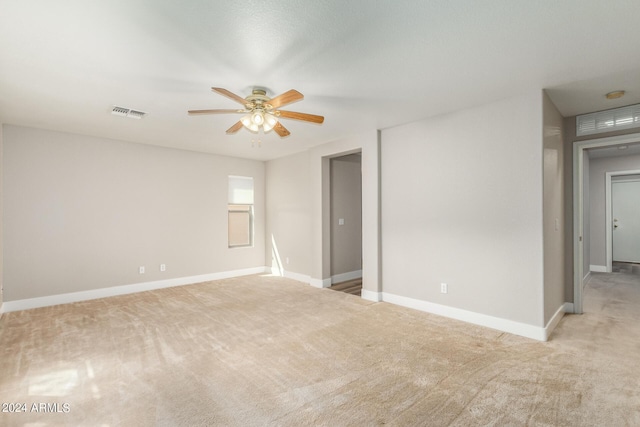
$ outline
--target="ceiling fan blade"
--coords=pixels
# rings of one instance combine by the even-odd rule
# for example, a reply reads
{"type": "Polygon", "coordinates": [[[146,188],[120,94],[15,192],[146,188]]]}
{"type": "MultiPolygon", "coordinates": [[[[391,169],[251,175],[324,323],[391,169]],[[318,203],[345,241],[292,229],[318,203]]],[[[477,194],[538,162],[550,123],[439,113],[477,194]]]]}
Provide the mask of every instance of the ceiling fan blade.
{"type": "Polygon", "coordinates": [[[274,131],[281,137],[285,137],[290,135],[290,133],[279,121],[273,128],[274,131]]]}
{"type": "Polygon", "coordinates": [[[239,121],[236,123],[228,129],[227,129],[226,133],[229,134],[233,134],[235,133],[243,127],[243,125],[241,121],[239,121]]]}
{"type": "Polygon", "coordinates": [[[280,111],[276,111],[276,116],[283,118],[287,118],[321,124],[324,120],[324,116],[296,112],[279,110],[280,111]]]}
{"type": "Polygon", "coordinates": [[[187,114],[194,115],[217,114],[232,113],[241,113],[246,112],[245,110],[221,109],[210,109],[208,110],[189,110],[187,114]]]}
{"type": "Polygon", "coordinates": [[[223,88],[220,88],[212,87],[212,90],[239,103],[243,105],[243,106],[248,104],[248,101],[245,99],[223,88]]]}
{"type": "Polygon", "coordinates": [[[294,89],[292,89],[282,94],[277,96],[266,102],[268,104],[275,108],[294,102],[298,101],[303,99],[304,97],[301,93],[294,89]]]}

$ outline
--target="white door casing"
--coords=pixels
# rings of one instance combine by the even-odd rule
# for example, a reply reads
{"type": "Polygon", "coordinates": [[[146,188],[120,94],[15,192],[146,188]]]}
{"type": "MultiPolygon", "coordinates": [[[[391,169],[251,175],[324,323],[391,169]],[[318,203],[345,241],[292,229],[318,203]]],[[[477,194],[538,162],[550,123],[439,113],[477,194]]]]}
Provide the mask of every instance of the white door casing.
{"type": "MultiPolygon", "coordinates": [[[[577,314],[582,314],[583,286],[583,274],[582,276],[584,262],[583,258],[584,246],[584,233],[589,231],[584,229],[584,211],[583,202],[584,196],[583,175],[584,171],[583,158],[584,149],[630,144],[640,142],[640,135],[636,134],[631,134],[612,137],[608,137],[582,141],[574,141],[573,146],[573,200],[574,234],[573,238],[574,246],[574,293],[573,312],[577,314]]],[[[610,232],[611,227],[607,227],[607,232],[610,232]]]]}

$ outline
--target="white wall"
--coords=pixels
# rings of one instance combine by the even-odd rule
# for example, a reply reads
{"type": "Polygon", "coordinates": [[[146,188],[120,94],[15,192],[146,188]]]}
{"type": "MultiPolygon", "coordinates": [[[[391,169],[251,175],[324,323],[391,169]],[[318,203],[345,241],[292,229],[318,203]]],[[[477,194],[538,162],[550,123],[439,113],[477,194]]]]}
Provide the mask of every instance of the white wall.
{"type": "Polygon", "coordinates": [[[264,162],[259,162],[105,139],[4,125],[3,187],[4,201],[4,268],[5,302],[167,279],[201,275],[264,266],[264,162]],[[227,175],[253,176],[255,188],[255,247],[228,249],[227,244],[227,175]],[[146,274],[138,274],[138,266],[146,266],[146,274]],[[166,263],[167,272],[159,272],[160,263],[166,263]]]}
{"type": "Polygon", "coordinates": [[[612,172],[630,170],[640,170],[640,155],[633,155],[631,156],[625,156],[606,158],[594,158],[590,159],[590,168],[588,177],[590,185],[589,191],[590,233],[591,237],[590,244],[590,257],[588,265],[602,267],[606,267],[606,212],[605,189],[606,172],[612,172]]]}
{"type": "Polygon", "coordinates": [[[331,285],[330,238],[330,159],[355,152],[362,152],[362,244],[363,296],[376,300],[381,289],[380,258],[380,234],[379,145],[379,133],[374,130],[331,142],[301,153],[267,162],[266,168],[268,200],[267,211],[267,253],[269,257],[272,251],[270,240],[273,234],[283,263],[288,256],[291,262],[283,267],[288,276],[309,281],[313,286],[324,287],[331,285]],[[292,224],[287,218],[295,211],[296,221],[292,224]],[[305,231],[304,224],[310,227],[305,231]]]}
{"type": "Polygon", "coordinates": [[[558,310],[563,308],[565,300],[565,274],[564,269],[565,265],[564,202],[564,161],[563,118],[546,93],[543,93],[543,196],[544,260],[544,324],[547,324],[558,310]]]}
{"type": "Polygon", "coordinates": [[[330,169],[331,177],[330,215],[331,229],[330,243],[331,247],[331,277],[338,281],[342,281],[342,277],[356,277],[362,269],[362,213],[361,154],[352,154],[346,156],[342,156],[331,159],[330,169]],[[340,224],[339,219],[343,219],[343,225],[340,224]]]}
{"type": "Polygon", "coordinates": [[[384,292],[540,327],[544,325],[543,294],[543,222],[542,93],[535,91],[518,97],[388,129],[382,131],[381,160],[382,268],[384,292]],[[446,282],[450,288],[447,294],[440,293],[440,282],[446,282]]]}
{"type": "MultiPolygon", "coordinates": [[[[329,171],[329,158],[362,151],[363,297],[375,300],[391,294],[542,328],[547,320],[545,291],[556,290],[555,284],[545,289],[544,249],[543,182],[557,173],[560,162],[544,162],[543,151],[543,95],[537,91],[513,98],[385,130],[368,132],[319,146],[295,155],[264,163],[12,126],[5,126],[4,150],[5,244],[5,287],[15,299],[141,282],[138,265],[148,266],[147,280],[188,276],[265,265],[272,259],[272,235],[280,257],[279,267],[318,286],[330,280],[329,171]],[[226,246],[226,178],[229,174],[254,176],[256,185],[256,247],[229,250],[226,246]],[[162,261],[169,267],[164,277],[156,268],[162,261]],[[449,294],[440,294],[440,282],[449,283],[449,294]]],[[[551,178],[547,184],[555,187],[557,181],[551,178]]]]}
{"type": "Polygon", "coordinates": [[[285,273],[304,276],[306,281],[310,274],[312,262],[311,257],[311,197],[310,190],[309,151],[270,161],[266,163],[266,192],[267,196],[266,255],[269,264],[276,274],[285,273]]]}

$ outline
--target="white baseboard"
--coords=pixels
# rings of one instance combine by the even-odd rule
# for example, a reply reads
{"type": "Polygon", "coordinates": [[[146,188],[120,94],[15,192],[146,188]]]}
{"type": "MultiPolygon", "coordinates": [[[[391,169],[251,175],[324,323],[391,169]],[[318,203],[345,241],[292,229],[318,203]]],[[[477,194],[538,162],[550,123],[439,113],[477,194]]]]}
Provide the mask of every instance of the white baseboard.
{"type": "Polygon", "coordinates": [[[590,265],[589,270],[590,268],[590,272],[601,272],[605,273],[607,272],[607,268],[606,266],[596,265],[590,265]]]}
{"type": "Polygon", "coordinates": [[[369,290],[362,289],[361,292],[361,298],[369,301],[378,302],[382,301],[382,293],[380,292],[369,291],[369,290]]]}
{"type": "Polygon", "coordinates": [[[546,341],[548,337],[548,331],[544,328],[474,312],[429,302],[425,301],[383,292],[382,295],[382,301],[434,314],[443,316],[482,326],[541,341],[546,341]]]}
{"type": "Polygon", "coordinates": [[[574,305],[573,303],[565,302],[563,308],[564,306],[564,312],[567,313],[574,313],[574,305]]]}
{"type": "Polygon", "coordinates": [[[5,301],[3,307],[6,312],[10,312],[76,302],[127,294],[197,283],[263,273],[268,272],[267,267],[256,267],[252,268],[193,276],[149,282],[111,287],[92,290],[25,299],[12,301],[5,301]]]}
{"type": "Polygon", "coordinates": [[[592,276],[591,273],[591,271],[590,271],[583,277],[582,284],[582,288],[583,292],[587,284],[590,280],[592,276]]]}
{"type": "Polygon", "coordinates": [[[309,284],[314,287],[319,288],[327,288],[331,286],[331,278],[323,279],[310,278],[309,284]]]}
{"type": "Polygon", "coordinates": [[[551,334],[558,324],[566,312],[565,306],[566,302],[560,306],[544,328],[544,339],[541,341],[547,341],[551,334]]]}
{"type": "Polygon", "coordinates": [[[333,275],[331,278],[332,284],[339,283],[343,282],[360,278],[362,278],[362,270],[355,270],[357,271],[352,271],[350,272],[333,275]]]}
{"type": "Polygon", "coordinates": [[[271,271],[271,274],[292,279],[305,283],[317,288],[323,288],[330,287],[332,279],[331,278],[323,279],[318,279],[312,278],[308,275],[292,272],[284,270],[280,270],[272,266],[269,270],[271,271]]]}
{"type": "Polygon", "coordinates": [[[280,276],[308,284],[310,283],[310,276],[297,273],[284,270],[280,276]]]}

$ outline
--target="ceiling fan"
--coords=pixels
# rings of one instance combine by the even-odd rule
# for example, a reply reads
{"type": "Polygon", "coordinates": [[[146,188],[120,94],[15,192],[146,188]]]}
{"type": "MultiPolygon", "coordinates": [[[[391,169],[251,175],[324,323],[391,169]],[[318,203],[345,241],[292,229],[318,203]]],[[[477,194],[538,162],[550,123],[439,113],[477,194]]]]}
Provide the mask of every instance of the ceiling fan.
{"type": "Polygon", "coordinates": [[[212,90],[243,105],[244,109],[220,109],[198,110],[189,110],[188,115],[199,115],[233,113],[245,114],[241,119],[227,130],[226,134],[233,134],[244,127],[252,132],[256,133],[262,128],[265,133],[273,129],[280,137],[285,137],[291,134],[278,120],[282,118],[300,120],[319,124],[323,123],[325,117],[317,115],[281,110],[277,108],[304,99],[303,95],[294,88],[273,98],[266,97],[266,91],[262,89],[254,89],[251,95],[243,98],[223,88],[212,87],[212,90]]]}

